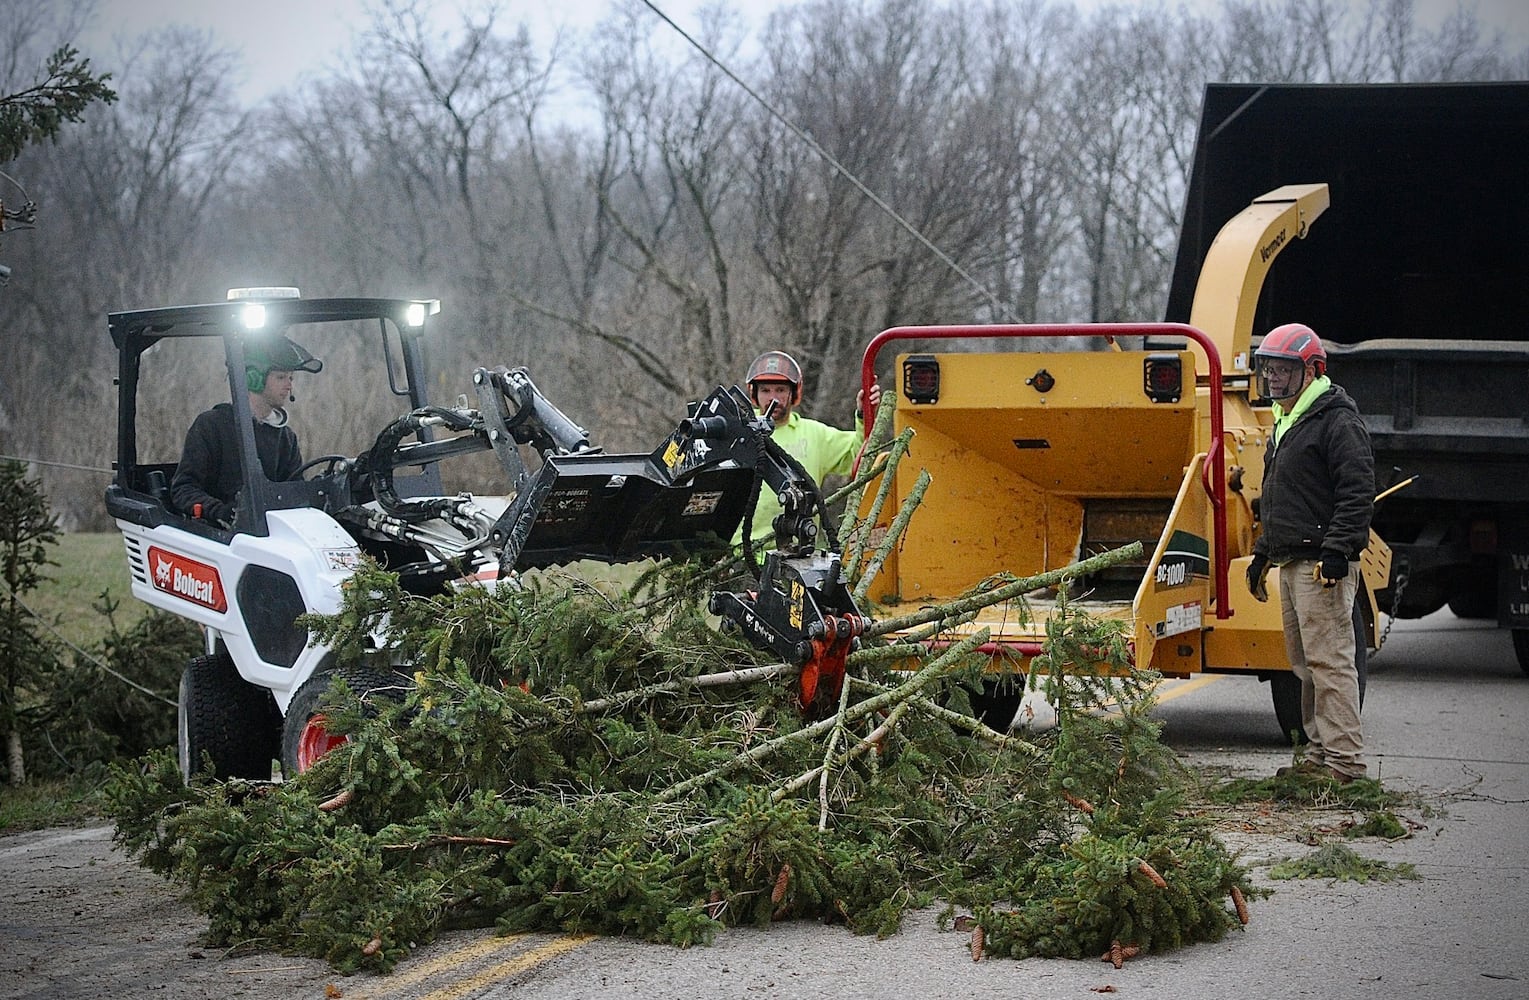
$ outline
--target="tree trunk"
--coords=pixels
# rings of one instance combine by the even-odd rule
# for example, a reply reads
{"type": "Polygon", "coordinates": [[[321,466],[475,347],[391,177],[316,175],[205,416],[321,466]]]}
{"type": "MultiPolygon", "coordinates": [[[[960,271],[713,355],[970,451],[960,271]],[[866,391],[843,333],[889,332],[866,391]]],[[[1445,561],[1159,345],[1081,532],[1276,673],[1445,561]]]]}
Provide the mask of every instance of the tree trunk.
{"type": "Polygon", "coordinates": [[[12,729],[7,735],[6,748],[10,779],[10,783],[13,787],[25,784],[25,774],[22,744],[19,730],[12,729]]]}

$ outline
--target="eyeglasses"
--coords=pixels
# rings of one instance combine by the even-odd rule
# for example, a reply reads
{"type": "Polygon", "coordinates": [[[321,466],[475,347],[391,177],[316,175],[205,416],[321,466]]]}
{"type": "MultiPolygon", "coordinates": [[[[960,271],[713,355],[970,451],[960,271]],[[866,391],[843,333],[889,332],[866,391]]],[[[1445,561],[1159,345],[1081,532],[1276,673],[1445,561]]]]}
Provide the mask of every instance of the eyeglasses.
{"type": "Polygon", "coordinates": [[[1258,360],[1258,369],[1266,375],[1275,376],[1294,377],[1300,373],[1304,366],[1301,362],[1284,359],[1274,359],[1262,358],[1258,360]]]}

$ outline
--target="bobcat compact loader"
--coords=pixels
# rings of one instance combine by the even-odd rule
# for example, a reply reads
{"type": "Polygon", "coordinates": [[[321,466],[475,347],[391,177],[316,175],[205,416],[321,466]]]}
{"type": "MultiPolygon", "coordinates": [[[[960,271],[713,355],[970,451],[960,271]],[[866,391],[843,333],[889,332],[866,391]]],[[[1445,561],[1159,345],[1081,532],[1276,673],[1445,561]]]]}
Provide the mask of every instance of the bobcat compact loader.
{"type": "Polygon", "coordinates": [[[866,626],[843,582],[831,525],[829,553],[815,548],[821,500],[815,482],[770,439],[768,417],[757,417],[741,388],[716,387],[651,454],[604,454],[572,420],[541,396],[524,368],[479,368],[471,374],[474,403],[430,404],[423,342],[438,301],[371,298],[302,299],[296,289],[235,289],[227,302],[112,313],[108,325],[119,355],[117,458],[105,502],[123,535],[135,597],[202,625],[208,649],[184,669],[178,697],[181,770],[190,779],[210,760],[214,776],[271,779],[275,759],[288,776],[306,769],[337,741],[324,727],[319,700],[339,675],[358,693],[400,683],[398,674],[337,666],[332,652],[297,623],[301,614],[338,612],[342,587],[366,555],[397,574],[405,591],[429,595],[450,587],[512,585],[518,571],[586,559],[617,562],[671,553],[704,540],[728,540],[749,511],[757,479],[780,496],[783,509],[757,585],[741,593],[714,593],[711,608],[751,642],[802,668],[803,676],[828,677],[816,697],[836,697],[844,657],[866,626]],[[170,493],[185,430],[140,407],[140,393],[165,384],[182,393],[188,358],[199,349],[207,366],[226,370],[225,399],[232,406],[241,482],[230,523],[217,523],[177,507],[170,493]],[[246,376],[246,354],[277,335],[288,336],[330,363],[306,412],[306,425],[333,437],[356,436],[350,449],[313,457],[288,481],[268,480],[258,454],[246,376]],[[490,452],[504,483],[497,496],[443,491],[441,463],[490,452]],[[324,405],[323,378],[360,379],[369,359],[374,376],[362,405],[324,405]]]}

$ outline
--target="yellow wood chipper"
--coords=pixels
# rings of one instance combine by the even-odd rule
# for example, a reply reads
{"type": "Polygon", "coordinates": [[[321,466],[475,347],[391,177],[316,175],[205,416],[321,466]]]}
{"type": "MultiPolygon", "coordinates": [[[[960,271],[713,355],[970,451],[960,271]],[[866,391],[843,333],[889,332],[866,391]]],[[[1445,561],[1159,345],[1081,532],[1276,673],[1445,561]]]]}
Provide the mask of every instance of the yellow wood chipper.
{"type": "MultiPolygon", "coordinates": [[[[1300,727],[1299,688],[1286,657],[1275,579],[1268,604],[1254,601],[1243,581],[1258,526],[1254,512],[1273,413],[1255,394],[1251,372],[1254,311],[1264,279],[1280,253],[1298,239],[1329,204],[1326,184],[1281,187],[1259,198],[1223,227],[1203,267],[1190,323],[902,327],[877,334],[864,352],[862,382],[870,386],[883,350],[896,343],[894,433],[915,432],[875,528],[886,528],[923,469],[932,477],[920,505],[868,593],[881,606],[946,602],[998,572],[1032,577],[1139,540],[1144,559],[1075,581],[1069,596],[1091,614],[1124,622],[1136,666],[1178,679],[1204,673],[1239,673],[1271,682],[1279,729],[1288,734],[1300,727]],[[1020,350],[941,350],[991,338],[1017,342],[1020,350]]],[[[1040,649],[1055,595],[1039,592],[1018,605],[996,604],[959,630],[990,629],[995,671],[1024,672],[1040,649]]],[[[1377,646],[1375,591],[1387,585],[1391,552],[1373,532],[1362,562],[1363,584],[1354,617],[1364,648],[1377,646]]]]}

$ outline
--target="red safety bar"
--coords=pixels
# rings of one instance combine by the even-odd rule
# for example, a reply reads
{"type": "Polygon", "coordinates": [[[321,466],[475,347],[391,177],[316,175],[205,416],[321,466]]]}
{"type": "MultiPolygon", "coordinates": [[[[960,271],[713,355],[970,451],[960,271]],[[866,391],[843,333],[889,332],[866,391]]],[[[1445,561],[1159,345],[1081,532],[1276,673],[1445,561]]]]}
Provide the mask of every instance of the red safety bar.
{"type": "Polygon", "coordinates": [[[1205,352],[1210,368],[1208,381],[1213,395],[1211,410],[1211,441],[1202,473],[1202,481],[1213,507],[1213,571],[1217,620],[1232,618],[1228,597],[1228,567],[1225,469],[1222,459],[1224,446],[1223,371],[1218,349],[1209,336],[1191,325],[1173,323],[1102,323],[1098,324],[1050,324],[895,327],[878,333],[865,348],[862,364],[862,385],[865,410],[862,415],[868,435],[875,416],[869,410],[869,389],[874,382],[877,356],[885,344],[901,340],[962,339],[980,338],[1103,337],[1112,344],[1118,336],[1161,336],[1182,337],[1195,341],[1205,352]]]}

